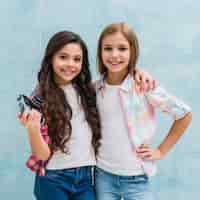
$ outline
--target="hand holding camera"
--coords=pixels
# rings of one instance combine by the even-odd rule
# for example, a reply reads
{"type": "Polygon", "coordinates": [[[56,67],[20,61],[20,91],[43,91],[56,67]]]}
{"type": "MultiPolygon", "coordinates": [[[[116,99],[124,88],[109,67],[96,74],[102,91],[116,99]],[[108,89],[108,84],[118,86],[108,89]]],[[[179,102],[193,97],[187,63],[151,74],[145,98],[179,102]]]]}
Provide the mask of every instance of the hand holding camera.
{"type": "Polygon", "coordinates": [[[19,96],[17,99],[19,107],[19,111],[18,118],[20,121],[20,123],[30,131],[33,132],[40,130],[42,118],[41,111],[41,107],[37,100],[33,100],[28,97],[24,95],[19,95],[19,96]]]}

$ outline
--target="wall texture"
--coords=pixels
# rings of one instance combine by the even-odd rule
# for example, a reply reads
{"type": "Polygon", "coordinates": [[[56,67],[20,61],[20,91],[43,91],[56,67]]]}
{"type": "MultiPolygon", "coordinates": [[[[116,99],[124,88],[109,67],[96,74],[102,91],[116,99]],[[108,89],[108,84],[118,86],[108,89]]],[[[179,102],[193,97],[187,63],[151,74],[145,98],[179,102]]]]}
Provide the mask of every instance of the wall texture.
{"type": "MultiPolygon", "coordinates": [[[[189,103],[193,110],[193,121],[190,127],[177,145],[167,156],[164,160],[158,162],[159,170],[158,175],[152,179],[152,186],[158,199],[166,200],[171,199],[181,200],[194,199],[198,199],[200,194],[199,186],[200,152],[199,142],[200,138],[198,131],[198,122],[200,115],[200,110],[199,103],[200,97],[199,93],[200,63],[199,57],[200,47],[200,29],[199,25],[200,13],[200,4],[198,0],[175,0],[161,1],[157,0],[151,1],[142,0],[138,1],[128,0],[89,0],[85,1],[79,0],[68,1],[64,0],[55,1],[47,0],[9,0],[0,2],[0,24],[1,28],[0,47],[0,64],[1,68],[0,79],[0,111],[1,115],[0,120],[1,127],[0,134],[1,138],[0,143],[0,189],[1,199],[11,200],[16,199],[24,200],[33,199],[32,191],[34,178],[33,173],[26,169],[24,164],[29,154],[30,149],[28,144],[27,135],[24,129],[20,127],[16,119],[17,107],[16,98],[19,93],[24,93],[29,94],[36,83],[36,76],[44,50],[48,40],[55,32],[66,29],[74,31],[80,34],[87,42],[90,51],[91,67],[94,78],[96,78],[95,60],[97,39],[100,32],[104,26],[112,22],[121,21],[126,21],[134,28],[138,35],[141,49],[141,53],[138,65],[148,71],[166,87],[170,91],[189,103]]],[[[167,132],[171,123],[171,119],[158,112],[158,117],[159,125],[155,145],[158,144],[167,132]]]]}

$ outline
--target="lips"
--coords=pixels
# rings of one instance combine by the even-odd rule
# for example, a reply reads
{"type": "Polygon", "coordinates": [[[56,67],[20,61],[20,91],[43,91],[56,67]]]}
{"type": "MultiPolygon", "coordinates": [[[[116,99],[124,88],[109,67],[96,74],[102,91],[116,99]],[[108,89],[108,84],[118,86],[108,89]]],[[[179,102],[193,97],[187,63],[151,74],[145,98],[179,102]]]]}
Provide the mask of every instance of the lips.
{"type": "Polygon", "coordinates": [[[108,62],[111,66],[116,67],[117,67],[123,63],[122,61],[120,62],[108,62]]]}
{"type": "Polygon", "coordinates": [[[114,61],[111,60],[106,61],[111,64],[116,65],[123,63],[123,61],[119,61],[115,60],[116,61],[112,60],[114,61]]]}
{"type": "Polygon", "coordinates": [[[63,69],[61,70],[65,75],[69,76],[73,74],[74,74],[75,70],[73,69],[63,69]]]}

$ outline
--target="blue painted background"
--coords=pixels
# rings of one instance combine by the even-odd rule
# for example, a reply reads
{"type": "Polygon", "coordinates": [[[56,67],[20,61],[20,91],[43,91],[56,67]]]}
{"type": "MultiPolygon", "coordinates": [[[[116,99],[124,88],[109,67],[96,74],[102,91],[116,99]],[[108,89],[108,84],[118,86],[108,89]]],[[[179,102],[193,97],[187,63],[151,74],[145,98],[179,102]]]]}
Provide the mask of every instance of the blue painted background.
{"type": "MultiPolygon", "coordinates": [[[[63,0],[56,1],[38,0],[9,0],[0,2],[0,25],[1,29],[0,34],[0,64],[1,68],[0,79],[0,110],[1,118],[0,122],[1,126],[0,135],[0,198],[8,200],[17,199],[21,200],[34,199],[32,194],[33,182],[33,173],[26,169],[24,164],[29,154],[29,148],[26,131],[20,127],[16,118],[17,107],[16,100],[17,94],[22,93],[29,94],[33,88],[36,82],[36,75],[39,68],[43,53],[48,40],[55,32],[66,29],[74,31],[80,34],[87,42],[90,51],[91,67],[95,79],[96,76],[95,67],[95,61],[97,38],[100,32],[104,26],[112,22],[121,21],[126,21],[134,28],[138,35],[141,49],[141,53],[138,65],[148,71],[162,83],[170,91],[189,103],[193,110],[193,121],[190,127],[176,147],[167,156],[164,160],[158,162],[159,168],[159,172],[157,176],[152,179],[152,184],[158,199],[166,200],[170,199],[183,200],[189,199],[194,200],[198,199],[200,195],[199,184],[200,175],[199,171],[200,167],[200,138],[198,121],[200,117],[199,97],[200,87],[199,81],[200,75],[200,28],[199,24],[200,14],[200,4],[198,0],[175,0],[162,1],[158,0],[150,1],[142,0],[138,1],[128,0],[75,0],[71,1],[63,0]]],[[[163,114],[158,113],[159,126],[155,145],[159,143],[166,133],[171,123],[171,119],[163,114]]]]}

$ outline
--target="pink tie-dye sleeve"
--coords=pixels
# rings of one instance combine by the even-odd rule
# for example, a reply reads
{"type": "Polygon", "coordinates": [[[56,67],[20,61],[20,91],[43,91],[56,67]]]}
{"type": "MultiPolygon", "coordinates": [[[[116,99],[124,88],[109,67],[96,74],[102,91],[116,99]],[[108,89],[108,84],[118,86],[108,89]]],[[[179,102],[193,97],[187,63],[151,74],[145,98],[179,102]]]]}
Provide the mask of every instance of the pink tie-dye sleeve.
{"type": "Polygon", "coordinates": [[[179,119],[183,117],[189,112],[191,111],[191,108],[185,103],[181,100],[167,92],[163,87],[159,86],[158,86],[153,90],[152,90],[145,95],[149,103],[153,105],[155,108],[159,108],[163,111],[171,115],[175,120],[179,119]]]}

